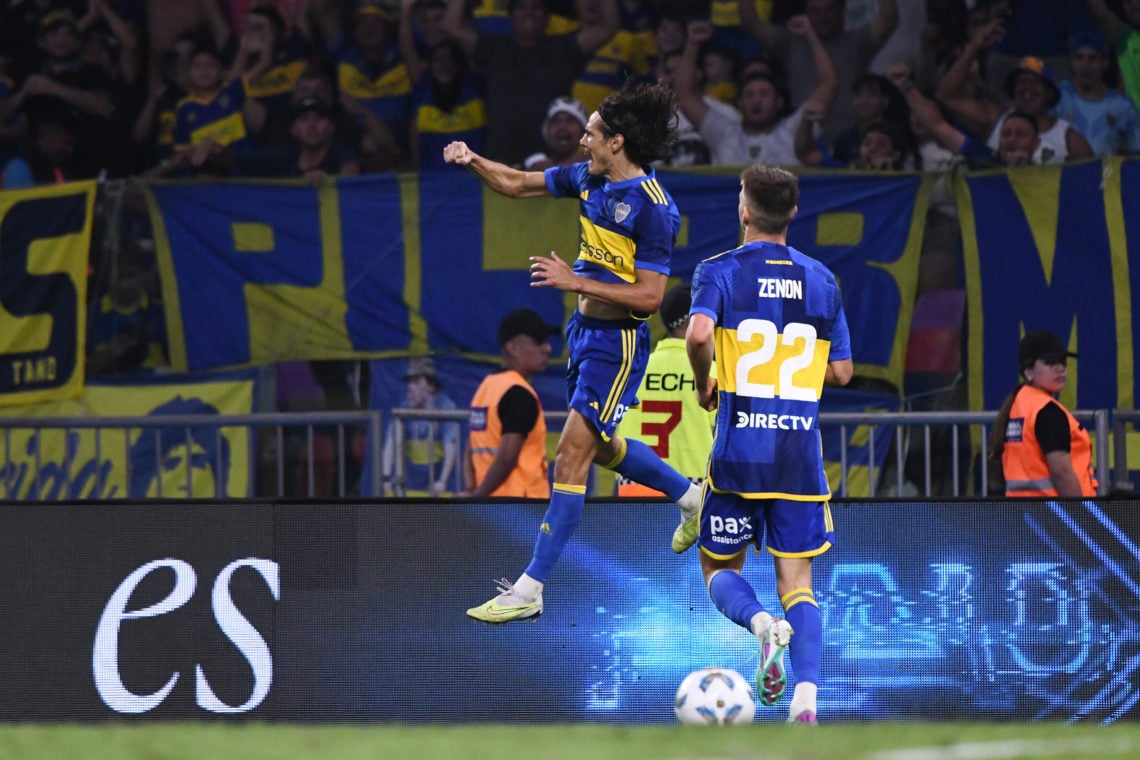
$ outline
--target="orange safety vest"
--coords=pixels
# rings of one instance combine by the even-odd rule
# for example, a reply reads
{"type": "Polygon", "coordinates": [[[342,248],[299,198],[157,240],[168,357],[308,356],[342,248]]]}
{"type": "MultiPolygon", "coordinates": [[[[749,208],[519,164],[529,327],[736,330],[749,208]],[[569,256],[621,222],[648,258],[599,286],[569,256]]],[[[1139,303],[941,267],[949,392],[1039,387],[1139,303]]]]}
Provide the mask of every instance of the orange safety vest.
{"type": "Polygon", "coordinates": [[[1059,495],[1052,482],[1048,464],[1036,436],[1036,421],[1038,413],[1048,404],[1055,403],[1064,411],[1069,423],[1070,441],[1070,455],[1073,468],[1081,487],[1081,496],[1096,496],[1098,484],[1091,465],[1092,452],[1089,434],[1063,405],[1056,402],[1052,395],[1030,385],[1023,385],[1017,394],[1010,411],[1002,457],[1003,472],[1006,482],[1006,495],[1020,497],[1042,497],[1059,495]]]}
{"type": "Polygon", "coordinates": [[[507,370],[486,377],[476,391],[471,402],[469,446],[477,484],[482,483],[496,455],[502,435],[502,422],[498,414],[498,405],[504,394],[513,386],[522,386],[535,398],[539,412],[536,423],[525,439],[515,467],[507,478],[491,495],[524,498],[549,498],[551,494],[545,457],[546,449],[546,425],[540,398],[524,377],[515,370],[507,370]]]}

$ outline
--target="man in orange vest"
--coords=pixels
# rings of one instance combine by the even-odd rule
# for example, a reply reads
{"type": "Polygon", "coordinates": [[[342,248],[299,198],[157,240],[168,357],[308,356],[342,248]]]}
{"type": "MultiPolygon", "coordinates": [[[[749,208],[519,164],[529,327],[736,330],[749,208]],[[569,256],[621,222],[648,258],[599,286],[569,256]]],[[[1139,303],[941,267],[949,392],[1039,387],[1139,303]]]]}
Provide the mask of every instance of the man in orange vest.
{"type": "Polygon", "coordinates": [[[1001,459],[1007,497],[1092,497],[1097,494],[1098,482],[1094,476],[1091,461],[1092,450],[1088,432],[1055,397],[1063,388],[1067,379],[1067,357],[1077,358],[1055,334],[1042,330],[1029,332],[1021,341],[1018,350],[1018,364],[1024,382],[1011,392],[998,413],[993,432],[991,457],[1001,459]]]}
{"type": "Polygon", "coordinates": [[[466,496],[481,497],[550,498],[550,488],[545,457],[546,426],[540,399],[529,383],[530,376],[545,369],[552,349],[549,337],[561,333],[560,328],[545,323],[534,310],[525,308],[509,312],[499,325],[498,340],[503,352],[504,370],[486,377],[476,391],[470,405],[470,439],[465,471],[469,491],[466,496]]]}

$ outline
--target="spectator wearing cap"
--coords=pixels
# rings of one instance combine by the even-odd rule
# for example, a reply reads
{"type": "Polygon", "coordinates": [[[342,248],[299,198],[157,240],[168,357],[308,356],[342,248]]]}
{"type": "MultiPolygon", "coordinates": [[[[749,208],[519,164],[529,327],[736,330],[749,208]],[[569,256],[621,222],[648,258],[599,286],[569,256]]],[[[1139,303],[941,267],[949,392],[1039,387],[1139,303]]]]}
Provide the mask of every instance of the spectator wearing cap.
{"type": "Polygon", "coordinates": [[[561,333],[560,327],[546,323],[533,309],[524,308],[510,311],[498,325],[498,341],[502,351],[503,369],[485,378],[477,389],[470,404],[469,443],[465,467],[467,491],[462,495],[472,497],[504,497],[550,499],[550,489],[546,459],[546,425],[541,401],[530,383],[531,376],[544,370],[552,351],[551,337],[561,333]]]}
{"type": "Polygon", "coordinates": [[[408,139],[412,114],[412,81],[398,45],[397,10],[376,0],[359,0],[348,22],[331,23],[326,19],[336,15],[333,10],[326,11],[323,28],[338,31],[334,39],[327,39],[332,32],[326,30],[326,40],[335,68],[339,102],[353,116],[365,134],[361,147],[362,168],[369,173],[412,168],[408,139]]]}
{"type": "Polygon", "coordinates": [[[302,178],[316,186],[331,177],[360,175],[361,171],[359,160],[355,152],[336,140],[336,121],[332,106],[322,97],[306,96],[294,103],[290,125],[291,144],[284,146],[273,146],[251,151],[219,151],[216,160],[218,164],[225,167],[225,173],[249,177],[302,178]]]}
{"type": "Polygon", "coordinates": [[[1109,87],[1105,77],[1110,64],[1108,49],[1103,37],[1093,32],[1073,36],[1070,47],[1073,77],[1059,82],[1060,98],[1055,110],[1057,114],[1071,123],[1088,141],[1096,155],[1140,153],[1140,118],[1133,103],[1124,93],[1109,87]]]}
{"type": "Polygon", "coordinates": [[[582,160],[580,141],[586,129],[587,117],[583,104],[575,98],[564,96],[551,101],[542,129],[546,150],[531,155],[524,159],[523,168],[529,171],[542,171],[552,166],[569,165],[582,160]]]}
{"type": "MultiPolygon", "coordinates": [[[[703,483],[712,446],[715,417],[699,405],[693,373],[686,351],[685,338],[691,302],[690,285],[681,283],[666,292],[658,312],[666,333],[657,343],[649,358],[646,372],[637,394],[640,403],[627,411],[618,427],[618,434],[627,439],[639,440],[652,448],[662,460],[697,485],[703,483]]],[[[617,490],[619,496],[664,497],[664,493],[619,476],[617,490]]]]}
{"type": "Polygon", "coordinates": [[[962,54],[939,83],[936,97],[956,117],[968,125],[974,134],[987,136],[986,143],[993,151],[997,150],[1005,119],[1016,109],[1034,116],[1041,142],[1040,163],[1055,164],[1094,156],[1087,140],[1067,120],[1057,117],[1052,110],[1060,100],[1060,91],[1055,82],[1051,65],[1037,56],[1024,56],[1004,80],[1005,99],[982,98],[969,93],[965,87],[970,68],[984,49],[993,45],[1003,33],[1000,21],[993,21],[979,28],[962,54]]]}
{"type": "Polygon", "coordinates": [[[1004,120],[1013,109],[1021,110],[1032,115],[1036,119],[1042,147],[1042,163],[1062,163],[1066,161],[1092,157],[1094,153],[1086,138],[1067,120],[1054,115],[1053,111],[1060,99],[1060,91],[1055,82],[1050,65],[1038,57],[1028,56],[1021,60],[1017,69],[1009,74],[1005,81],[1005,90],[1012,103],[1012,108],[1004,110],[997,118],[987,143],[993,150],[997,148],[1004,120]]]}
{"type": "Polygon", "coordinates": [[[1092,497],[1097,495],[1098,483],[1094,475],[1090,435],[1056,397],[1064,389],[1067,379],[1067,358],[1078,358],[1059,337],[1045,330],[1033,330],[1020,341],[1017,355],[1020,383],[1007,397],[999,411],[991,435],[990,457],[1001,462],[1006,496],[1023,497],[1092,497]]]}
{"type": "Polygon", "coordinates": [[[528,155],[543,150],[541,127],[550,100],[571,91],[584,65],[617,31],[619,24],[618,0],[587,0],[598,5],[598,13],[580,18],[577,32],[552,35],[546,30],[550,16],[548,0],[509,0],[511,34],[508,36],[477,30],[466,15],[464,0],[448,0],[444,28],[448,35],[468,54],[485,77],[487,110],[487,139],[485,155],[491,159],[518,167],[528,155]]]}
{"type": "Polygon", "coordinates": [[[0,4],[8,9],[0,13],[0,50],[4,51],[11,61],[10,75],[15,82],[22,83],[25,78],[40,68],[42,53],[39,42],[43,19],[49,13],[65,9],[70,11],[75,18],[79,18],[87,9],[88,0],[24,0],[24,2],[0,4]]]}
{"type": "Polygon", "coordinates": [[[31,121],[46,112],[67,114],[77,126],[75,152],[73,159],[75,178],[95,177],[103,168],[121,168],[113,163],[121,157],[108,149],[110,141],[110,117],[115,107],[111,95],[111,84],[101,69],[83,62],[81,58],[82,40],[76,18],[68,9],[51,11],[41,17],[38,41],[45,60],[37,71],[26,78],[14,96],[0,104],[0,122],[4,122],[20,110],[31,121]]]}
{"type": "Polygon", "coordinates": [[[1115,49],[1124,89],[1136,108],[1140,113],[1140,3],[1135,0],[1126,0],[1119,7],[1120,15],[1113,11],[1105,0],[1085,0],[1104,38],[1108,40],[1115,49]]]}
{"type": "MultiPolygon", "coordinates": [[[[460,423],[411,418],[402,420],[390,419],[385,436],[382,454],[382,495],[439,497],[455,490],[452,483],[459,457],[460,441],[460,423]],[[402,425],[402,453],[398,453],[397,425],[402,425]]],[[[429,357],[415,357],[409,360],[405,376],[406,394],[402,404],[404,408],[422,410],[453,410],[457,408],[455,402],[445,394],[433,360],[429,357]]]]}

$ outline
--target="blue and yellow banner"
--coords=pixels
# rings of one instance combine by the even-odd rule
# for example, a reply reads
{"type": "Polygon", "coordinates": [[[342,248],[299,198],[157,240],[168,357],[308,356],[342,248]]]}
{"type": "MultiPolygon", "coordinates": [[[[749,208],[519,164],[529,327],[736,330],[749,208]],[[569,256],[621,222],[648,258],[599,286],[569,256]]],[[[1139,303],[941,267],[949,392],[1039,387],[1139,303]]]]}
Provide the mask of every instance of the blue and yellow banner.
{"type": "Polygon", "coordinates": [[[1031,329],[1047,329],[1061,337],[1080,358],[1070,364],[1067,385],[1060,399],[1070,408],[1132,408],[1136,397],[1134,362],[1138,312],[1133,305],[1140,288],[1140,273],[1129,262],[1140,260],[1140,161],[1113,157],[1078,165],[1037,167],[959,175],[956,182],[962,231],[968,304],[968,358],[971,408],[996,410],[1018,381],[1017,346],[1021,337],[1031,329]]]}
{"type": "Polygon", "coordinates": [[[9,407],[0,437],[0,499],[25,501],[130,498],[179,498],[246,497],[250,492],[251,435],[248,427],[161,425],[125,429],[120,426],[101,429],[36,427],[36,419],[67,417],[142,417],[156,419],[172,416],[248,414],[253,410],[253,379],[229,377],[210,380],[163,378],[143,384],[89,385],[80,398],[9,407]]]}
{"type": "MultiPolygon", "coordinates": [[[[317,189],[302,183],[153,184],[150,189],[173,365],[177,370],[194,371],[300,359],[403,356],[411,353],[454,352],[491,362],[499,356],[495,327],[505,312],[525,305],[536,309],[551,323],[562,323],[574,307],[574,295],[530,287],[529,257],[554,251],[569,261],[577,255],[578,204],[555,199],[511,200],[494,194],[467,172],[428,172],[343,179],[317,189]]],[[[800,210],[790,232],[790,243],[832,267],[843,288],[858,373],[901,385],[929,185],[920,175],[874,176],[846,173],[803,176],[800,210]]],[[[660,173],[659,178],[675,199],[685,221],[674,259],[674,275],[688,279],[699,260],[738,245],[738,172],[660,173]]]]}
{"type": "Polygon", "coordinates": [[[95,182],[82,182],[0,192],[0,405],[22,404],[78,396],[83,390],[88,253],[91,240],[95,182]]]}

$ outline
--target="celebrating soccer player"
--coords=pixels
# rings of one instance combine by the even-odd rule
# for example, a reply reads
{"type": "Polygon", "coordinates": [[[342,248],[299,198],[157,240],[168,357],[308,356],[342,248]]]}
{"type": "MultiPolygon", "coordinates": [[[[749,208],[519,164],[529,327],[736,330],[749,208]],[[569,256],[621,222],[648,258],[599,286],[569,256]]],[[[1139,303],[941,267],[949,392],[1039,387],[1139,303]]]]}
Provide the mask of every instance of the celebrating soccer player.
{"type": "Polygon", "coordinates": [[[637,403],[636,392],[647,364],[651,339],[647,320],[662,302],[669,274],[672,248],[681,223],[675,203],[656,178],[650,163],[669,154],[675,135],[675,100],[671,91],[659,85],[631,85],[607,97],[590,117],[581,140],[586,161],[536,172],[518,170],[476,154],[463,142],[453,142],[444,149],[445,161],[466,166],[493,190],[513,198],[549,196],[580,199],[580,250],[572,267],[556,254],[530,257],[532,285],[578,293],[577,309],[567,324],[569,414],[558,442],[551,502],[543,519],[530,564],[514,584],[501,583],[499,595],[466,613],[472,618],[495,623],[531,618],[543,612],[542,590],[553,567],[583,515],[588,470],[594,462],[665,493],[682,506],[675,548],[686,549],[695,542],[699,489],[663,462],[646,444],[614,435],[624,410],[637,403]]]}

